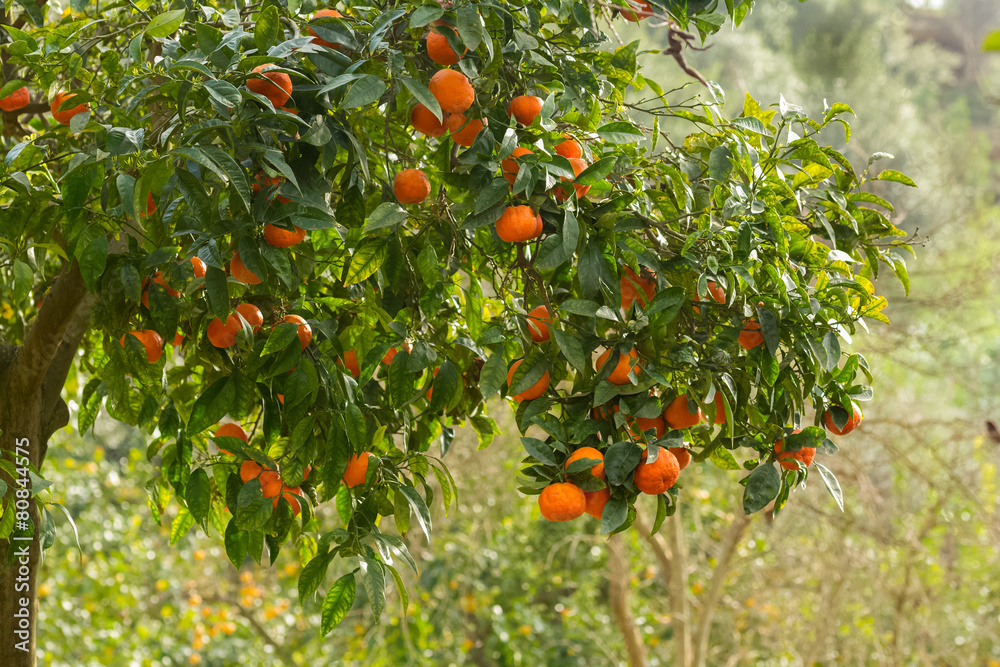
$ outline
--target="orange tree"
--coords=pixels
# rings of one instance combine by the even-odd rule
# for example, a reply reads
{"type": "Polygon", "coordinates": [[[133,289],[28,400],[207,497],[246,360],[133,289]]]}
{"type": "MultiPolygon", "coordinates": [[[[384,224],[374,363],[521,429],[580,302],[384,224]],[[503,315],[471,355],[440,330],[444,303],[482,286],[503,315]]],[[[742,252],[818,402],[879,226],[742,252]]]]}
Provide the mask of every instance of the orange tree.
{"type": "MultiPolygon", "coordinates": [[[[747,95],[740,117],[726,118],[722,91],[711,83],[704,102],[663,90],[637,66],[641,45],[617,37],[630,20],[663,30],[680,65],[684,44],[746,17],[750,3],[709,1],[633,3],[468,2],[360,4],[319,11],[312,2],[266,2],[246,7],[74,2],[61,18],[28,1],[2,17],[5,157],[2,164],[0,402],[3,508],[0,537],[8,540],[0,608],[4,637],[16,636],[23,600],[33,609],[38,550],[52,543],[53,513],[36,502],[48,437],[70,419],[66,399],[75,400],[79,431],[88,431],[100,411],[143,430],[160,474],[147,485],[154,520],[170,507],[174,541],[196,526],[220,536],[234,565],[295,557],[305,563],[298,587],[303,602],[323,593],[322,633],[350,610],[359,578],[376,618],[382,613],[386,583],[400,563],[413,565],[402,539],[379,528],[379,517],[392,516],[401,535],[413,524],[430,536],[429,505],[436,491],[448,508],[456,488],[443,462],[457,425],[471,422],[485,446],[498,433],[485,401],[500,394],[515,401],[524,444],[523,492],[537,495],[544,517],[565,521],[590,511],[607,534],[630,527],[640,493],[658,498],[657,528],[676,506],[682,467],[707,460],[726,469],[746,469],[745,511],[781,506],[813,466],[839,498],[836,480],[812,456],[836,450],[822,425],[847,433],[860,419],[857,403],[871,398],[868,363],[840,347],[867,318],[887,322],[872,283],[883,269],[908,281],[889,202],[863,188],[871,179],[913,184],[899,172],[860,170],[822,139],[849,139],[848,106],[836,103],[815,120],[786,102],[767,110],[747,95]],[[326,587],[326,571],[338,557],[354,568],[326,587]],[[68,374],[86,381],[80,394],[62,396],[68,374]]],[[[31,657],[4,640],[0,663],[29,664],[31,657]]]]}

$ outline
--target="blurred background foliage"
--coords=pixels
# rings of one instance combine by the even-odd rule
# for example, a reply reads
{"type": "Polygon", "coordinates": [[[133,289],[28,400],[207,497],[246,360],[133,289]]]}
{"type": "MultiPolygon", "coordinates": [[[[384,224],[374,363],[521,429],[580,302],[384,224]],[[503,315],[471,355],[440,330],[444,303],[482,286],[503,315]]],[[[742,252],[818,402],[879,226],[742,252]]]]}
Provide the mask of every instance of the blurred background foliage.
{"type": "MultiPolygon", "coordinates": [[[[419,567],[404,623],[398,598],[390,601],[393,620],[374,625],[359,600],[347,621],[324,640],[317,640],[318,608],[298,604],[295,566],[281,558],[273,567],[233,570],[218,545],[193,531],[170,549],[169,512],[157,529],[146,505],[144,483],[153,474],[139,437],[100,419],[94,435],[65,432],[54,439],[47,468],[53,499],[66,505],[79,527],[80,552],[72,528],[58,515],[57,546],[47,552],[40,579],[39,660],[46,665],[470,665],[814,665],[1000,665],[1000,491],[997,478],[1000,443],[986,436],[985,420],[1000,416],[1000,218],[997,205],[1000,156],[1000,57],[980,52],[983,34],[1000,25],[1000,6],[993,0],[942,0],[928,4],[895,0],[762,1],[738,31],[723,30],[704,52],[687,52],[688,63],[725,89],[734,116],[746,91],[762,102],[784,98],[815,116],[826,102],[848,102],[858,115],[848,153],[859,167],[876,150],[895,154],[880,164],[912,175],[920,189],[880,183],[897,206],[897,224],[926,242],[910,266],[913,288],[906,300],[891,276],[882,280],[893,323],[853,342],[879,370],[861,428],[841,440],[839,455],[822,457],[844,486],[845,512],[841,514],[817,477],[777,518],[765,513],[746,521],[732,490],[732,473],[705,463],[687,469],[680,511],[652,542],[634,529],[609,544],[590,517],[567,525],[544,522],[533,500],[516,492],[520,447],[505,406],[493,408],[507,433],[481,452],[473,432],[464,433],[447,455],[462,493],[447,517],[436,503],[438,531],[429,545],[415,527],[407,538],[419,567]],[[698,643],[697,627],[709,628],[703,650],[679,659],[684,642],[698,643]]],[[[705,91],[687,80],[670,58],[654,52],[643,58],[649,77],[673,88],[676,102],[705,91]]],[[[653,24],[620,35],[653,46],[665,37],[653,24]]],[[[647,526],[655,507],[644,507],[647,526]]]]}

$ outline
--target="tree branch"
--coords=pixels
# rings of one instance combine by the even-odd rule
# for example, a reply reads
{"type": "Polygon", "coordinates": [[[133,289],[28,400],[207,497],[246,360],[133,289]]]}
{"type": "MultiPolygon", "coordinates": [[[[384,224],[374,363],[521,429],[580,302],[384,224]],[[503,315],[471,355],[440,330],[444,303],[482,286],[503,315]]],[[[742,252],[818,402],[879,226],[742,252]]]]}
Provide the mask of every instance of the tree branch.
{"type": "Polygon", "coordinates": [[[629,656],[629,663],[631,667],[645,667],[646,663],[645,650],[638,631],[631,616],[629,608],[629,596],[630,572],[620,533],[611,536],[607,543],[609,564],[609,601],[614,616],[625,643],[629,656]]]}
{"type": "Polygon", "coordinates": [[[87,293],[77,262],[73,260],[71,265],[63,270],[44,297],[41,309],[34,323],[26,334],[20,356],[16,364],[15,375],[20,382],[19,390],[25,392],[34,392],[40,388],[51,364],[59,350],[68,326],[87,293]]]}

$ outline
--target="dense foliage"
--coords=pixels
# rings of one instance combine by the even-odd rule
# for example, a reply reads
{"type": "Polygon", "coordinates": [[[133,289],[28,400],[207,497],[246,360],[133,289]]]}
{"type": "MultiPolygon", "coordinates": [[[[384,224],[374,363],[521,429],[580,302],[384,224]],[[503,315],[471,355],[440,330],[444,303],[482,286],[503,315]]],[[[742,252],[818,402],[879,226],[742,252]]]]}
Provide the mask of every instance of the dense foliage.
{"type": "MultiPolygon", "coordinates": [[[[143,429],[162,473],[147,486],[154,518],[176,501],[172,542],[197,524],[220,533],[234,565],[292,547],[303,564],[299,596],[312,598],[335,557],[354,559],[376,618],[388,575],[401,582],[394,558],[412,563],[402,540],[378,529],[379,516],[391,516],[404,534],[413,520],[429,535],[433,476],[448,508],[456,486],[443,462],[458,424],[468,420],[486,445],[498,431],[483,402],[496,394],[520,398],[516,426],[545,431],[524,439],[523,491],[533,495],[558,482],[592,493],[607,490],[600,531],[616,533],[632,525],[636,496],[653,488],[659,502],[654,531],[678,503],[677,448],[729,470],[742,467],[731,452],[745,448],[745,512],[784,505],[791,489],[806,478],[813,448],[833,453],[822,424],[842,429],[858,402],[871,399],[871,372],[864,357],[839,348],[869,319],[888,323],[872,282],[886,267],[909,285],[889,202],[864,188],[874,180],[913,184],[898,171],[857,171],[841,152],[816,141],[823,128],[841,126],[849,140],[848,105],[834,104],[813,120],[785,101],[769,110],[747,95],[738,118],[726,117],[722,90],[711,85],[707,102],[678,103],[639,70],[640,43],[616,43],[614,25],[626,20],[606,5],[545,2],[360,5],[315,20],[313,6],[272,3],[228,12],[208,6],[152,13],[149,2],[100,8],[100,19],[81,7],[52,23],[32,8],[30,25],[4,26],[19,79],[4,83],[0,98],[26,85],[46,102],[72,88],[72,105],[52,106],[65,125],[34,116],[3,162],[2,280],[15,288],[3,335],[16,344],[45,298],[45,285],[69,263],[97,299],[81,365],[87,378],[77,426],[87,432],[100,410],[143,429]],[[497,232],[513,206],[528,206],[542,221],[521,243],[502,241],[497,232]],[[463,56],[443,79],[423,46],[429,29],[446,33],[447,48],[463,56]],[[430,197],[408,205],[395,175],[407,167],[426,173],[430,197]],[[447,132],[416,132],[410,114],[419,102],[439,124],[467,115],[447,132]],[[599,450],[608,484],[592,474],[593,457],[565,466],[570,453],[584,446],[599,450]],[[210,435],[226,416],[247,426],[248,440],[210,435]],[[507,105],[521,95],[538,96],[539,107],[517,122],[507,105]],[[673,470],[650,488],[635,473],[657,463],[673,470]],[[343,526],[323,525],[313,507],[332,501],[343,526]],[[453,139],[468,120],[486,123],[465,148],[453,139]],[[581,148],[582,159],[555,152],[568,136],[581,148]],[[268,82],[284,73],[293,86],[290,98],[268,82]],[[541,305],[547,337],[526,317],[541,305]],[[467,76],[476,94],[469,108],[464,80],[467,76]]],[[[652,2],[662,30],[714,32],[728,19],[701,1],[690,16],[672,3],[652,2]]],[[[321,623],[326,632],[346,615],[356,594],[354,571],[328,589],[321,623]]],[[[840,488],[830,471],[814,465],[838,499],[840,488]]],[[[8,537],[14,523],[8,504],[0,532],[8,537]]],[[[738,22],[750,4],[729,7],[738,22]]]]}

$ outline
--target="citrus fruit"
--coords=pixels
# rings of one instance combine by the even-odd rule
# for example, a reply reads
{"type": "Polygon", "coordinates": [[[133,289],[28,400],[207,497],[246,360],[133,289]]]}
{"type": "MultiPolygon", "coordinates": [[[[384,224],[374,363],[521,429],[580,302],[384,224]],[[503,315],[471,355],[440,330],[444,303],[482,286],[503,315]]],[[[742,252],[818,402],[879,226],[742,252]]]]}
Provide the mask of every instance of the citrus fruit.
{"type": "MultiPolygon", "coordinates": [[[[549,372],[546,370],[540,379],[536,381],[534,385],[518,394],[511,396],[515,401],[520,402],[526,400],[533,400],[543,395],[548,390],[549,384],[549,372]]],[[[512,380],[517,369],[523,360],[523,359],[513,363],[509,369],[507,378],[508,384],[508,389],[510,389],[512,380]]]]}
{"type": "Polygon", "coordinates": [[[590,515],[599,520],[601,519],[604,507],[611,496],[610,491],[607,487],[598,491],[590,492],[585,492],[585,512],[590,515]]]}
{"type": "Polygon", "coordinates": [[[863,419],[863,414],[857,405],[852,405],[853,411],[847,422],[842,429],[838,429],[833,418],[832,411],[827,410],[824,415],[824,422],[830,431],[838,435],[845,435],[853,431],[863,419]]]}
{"type": "Polygon", "coordinates": [[[537,237],[541,231],[541,217],[530,206],[518,205],[516,206],[508,206],[495,224],[497,234],[501,240],[508,242],[523,242],[537,237]]]}
{"type": "MultiPolygon", "coordinates": [[[[428,33],[426,41],[426,46],[429,58],[436,63],[443,66],[450,66],[458,63],[462,56],[459,56],[451,46],[445,33],[445,30],[453,36],[455,35],[454,31],[449,28],[441,27],[435,27],[428,33]]],[[[467,48],[463,54],[467,52],[467,48]]]]}
{"type": "Polygon", "coordinates": [[[530,311],[527,318],[527,325],[531,337],[534,342],[547,342],[550,338],[549,326],[552,322],[552,317],[545,305],[539,305],[530,311]]]}
{"type": "Polygon", "coordinates": [[[679,476],[680,468],[678,460],[669,449],[660,449],[654,462],[647,463],[648,454],[644,451],[642,455],[642,460],[635,470],[633,480],[640,492],[650,495],[656,495],[664,493],[672,487],[679,476]]]}
{"type": "Polygon", "coordinates": [[[475,98],[474,89],[465,75],[457,71],[449,69],[442,69],[432,76],[428,84],[428,89],[438,102],[442,110],[449,113],[463,113],[472,106],[475,98]]]}
{"type": "Polygon", "coordinates": [[[247,80],[247,88],[252,92],[266,97],[275,108],[283,107],[290,98],[293,88],[291,80],[288,74],[278,71],[272,71],[278,68],[272,64],[265,64],[255,68],[251,71],[256,74],[262,74],[263,78],[251,78],[247,80]]]}
{"type": "Polygon", "coordinates": [[[235,252],[233,258],[230,263],[230,272],[233,278],[241,282],[251,285],[261,284],[262,280],[257,276],[245,267],[240,258],[239,252],[235,252]]]}
{"type": "Polygon", "coordinates": [[[539,509],[544,518],[550,521],[569,521],[577,518],[585,512],[586,506],[586,499],[583,491],[575,485],[570,483],[553,483],[544,488],[538,498],[539,509]]]}
{"type": "Polygon", "coordinates": [[[540,113],[543,104],[543,100],[537,96],[521,95],[513,99],[508,106],[508,113],[515,118],[517,122],[525,126],[530,126],[540,113]]]}
{"type": "MultiPolygon", "coordinates": [[[[612,384],[619,385],[623,385],[629,383],[629,375],[630,371],[638,374],[640,370],[638,355],[634,348],[627,354],[617,353],[618,357],[615,366],[606,379],[612,384]]],[[[596,368],[599,373],[611,354],[611,350],[607,350],[598,357],[596,368]]]]}
{"type": "Polygon", "coordinates": [[[531,150],[518,146],[512,152],[509,157],[501,161],[501,166],[504,178],[513,186],[517,175],[519,171],[519,165],[515,160],[519,157],[526,155],[533,154],[531,150]]]}
{"type": "Polygon", "coordinates": [[[124,347],[125,345],[125,335],[131,335],[138,339],[143,345],[146,351],[147,359],[150,364],[155,363],[162,356],[163,341],[159,334],[154,330],[147,329],[143,330],[133,330],[122,336],[119,343],[124,347]]]}
{"type": "Polygon", "coordinates": [[[760,332],[760,324],[755,320],[745,320],[743,327],[738,337],[738,342],[741,347],[746,350],[750,350],[763,344],[764,340],[763,336],[760,332]]]}
{"type": "MultiPolygon", "coordinates": [[[[572,193],[565,185],[560,185],[553,188],[553,195],[556,200],[561,202],[566,200],[572,193]]],[[[588,166],[585,161],[579,158],[568,158],[573,169],[575,176],[579,176],[588,166]]],[[[589,192],[591,186],[577,183],[572,184],[578,199],[584,196],[589,192]]],[[[561,177],[561,181],[571,181],[565,177],[561,177]]]]}
{"type": "Polygon", "coordinates": [[[583,158],[582,148],[577,141],[568,138],[555,146],[555,152],[560,155],[568,159],[575,158],[583,158]]]}
{"type": "Polygon", "coordinates": [[[683,447],[672,447],[668,450],[673,453],[678,462],[680,471],[687,467],[691,460],[691,456],[690,451],[683,447]]]}
{"type": "Polygon", "coordinates": [[[306,230],[293,226],[293,230],[289,230],[270,224],[266,224],[264,228],[264,237],[266,242],[273,247],[284,248],[296,245],[302,241],[306,235],[306,230]]]}
{"type": "MultiPolygon", "coordinates": [[[[339,43],[329,42],[319,37],[312,28],[308,28],[308,34],[313,36],[312,43],[329,48],[336,48],[340,46],[339,43]]],[[[341,13],[334,9],[325,9],[317,12],[313,15],[313,19],[329,17],[339,18],[343,16],[341,13]]]]}
{"type": "Polygon", "coordinates": [[[418,169],[405,169],[396,174],[393,185],[393,191],[398,201],[402,204],[412,204],[421,202],[431,193],[431,186],[429,180],[424,172],[418,169]]]}
{"type": "Polygon", "coordinates": [[[59,123],[64,125],[68,125],[73,117],[78,114],[83,113],[89,110],[89,104],[85,103],[72,107],[64,103],[77,96],[75,93],[67,92],[59,92],[53,99],[50,106],[50,110],[54,119],[59,123]]]}
{"type": "Polygon", "coordinates": [[[21,87],[14,91],[6,97],[0,99],[0,110],[7,111],[16,111],[21,109],[28,105],[30,101],[30,95],[27,87],[21,87]]]}
{"type": "Polygon", "coordinates": [[[263,324],[264,320],[261,311],[255,305],[247,303],[242,303],[235,308],[235,311],[241,315],[251,327],[253,333],[257,333],[263,324]]]}
{"type": "Polygon", "coordinates": [[[624,267],[625,272],[620,279],[621,307],[626,310],[637,300],[644,307],[651,301],[656,291],[656,281],[655,274],[650,273],[650,278],[637,274],[630,267],[624,267]]]}
{"type": "Polygon", "coordinates": [[[683,429],[691,427],[697,424],[704,419],[704,415],[699,407],[694,414],[690,412],[688,406],[688,399],[686,394],[681,394],[672,401],[665,410],[663,414],[666,421],[669,426],[674,429],[683,429]]]}
{"type": "Polygon", "coordinates": [[[312,331],[310,326],[305,319],[297,315],[292,314],[285,316],[282,322],[289,322],[298,324],[297,333],[303,350],[308,346],[312,338],[312,331]]]}
{"type": "Polygon", "coordinates": [[[447,132],[447,128],[444,122],[438,120],[433,113],[425,105],[418,103],[411,112],[410,122],[414,129],[428,137],[439,137],[447,132]]]}
{"type": "Polygon", "coordinates": [[[372,452],[363,452],[358,455],[352,454],[342,478],[343,483],[349,488],[353,488],[364,483],[366,477],[369,464],[369,460],[372,455],[372,452]]]}
{"type": "Polygon", "coordinates": [[[605,479],[604,463],[604,456],[600,451],[595,448],[587,446],[588,447],[582,447],[574,451],[567,459],[565,463],[565,468],[569,468],[570,464],[578,460],[585,459],[594,459],[600,461],[600,463],[594,464],[591,469],[591,473],[596,477],[601,479],[605,479]]]}
{"type": "Polygon", "coordinates": [[[456,144],[467,147],[471,146],[478,135],[484,129],[485,125],[484,121],[479,119],[473,119],[468,121],[465,115],[461,113],[453,113],[448,116],[446,123],[449,132],[452,139],[456,144]]]}
{"type": "MultiPolygon", "coordinates": [[[[774,444],[774,451],[778,461],[782,467],[788,470],[799,470],[799,465],[795,462],[801,462],[806,468],[810,465],[815,457],[816,449],[813,447],[801,447],[797,452],[784,452],[784,439],[779,439],[774,444]]],[[[799,433],[802,429],[794,429],[791,434],[799,433]]]]}

